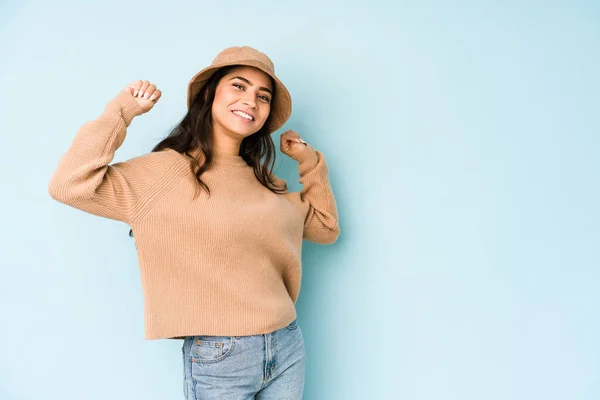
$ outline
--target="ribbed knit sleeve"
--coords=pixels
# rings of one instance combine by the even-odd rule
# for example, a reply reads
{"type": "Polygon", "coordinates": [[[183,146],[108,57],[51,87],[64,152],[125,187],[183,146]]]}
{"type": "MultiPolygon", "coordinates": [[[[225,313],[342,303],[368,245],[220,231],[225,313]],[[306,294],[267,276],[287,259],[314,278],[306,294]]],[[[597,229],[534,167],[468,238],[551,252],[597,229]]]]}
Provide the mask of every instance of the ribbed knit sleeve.
{"type": "Polygon", "coordinates": [[[104,111],[97,119],[86,122],[78,131],[69,149],[60,159],[57,167],[49,183],[48,190],[51,197],[58,201],[87,212],[107,218],[128,222],[132,219],[137,202],[158,179],[156,171],[161,169],[156,168],[160,158],[151,153],[123,162],[108,165],[113,159],[115,152],[122,144],[126,135],[126,130],[135,116],[144,113],[132,94],[122,91],[107,104],[104,111]]]}
{"type": "Polygon", "coordinates": [[[332,244],[337,240],[340,231],[338,221],[338,215],[336,201],[333,194],[328,175],[328,168],[323,153],[313,148],[309,144],[309,148],[293,158],[298,161],[299,181],[303,186],[300,195],[302,202],[307,205],[307,212],[304,224],[303,238],[314,243],[325,244],[332,244]]]}

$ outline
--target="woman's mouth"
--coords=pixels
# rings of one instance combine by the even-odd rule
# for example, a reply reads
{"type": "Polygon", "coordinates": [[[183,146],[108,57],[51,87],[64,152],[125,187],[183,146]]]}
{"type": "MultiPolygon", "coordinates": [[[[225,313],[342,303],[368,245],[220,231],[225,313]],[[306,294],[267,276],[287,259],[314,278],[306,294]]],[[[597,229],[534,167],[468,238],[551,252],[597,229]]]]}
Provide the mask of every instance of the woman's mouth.
{"type": "Polygon", "coordinates": [[[245,122],[250,122],[254,121],[254,117],[251,115],[244,112],[237,110],[235,110],[231,112],[242,120],[247,121],[245,122]]]}

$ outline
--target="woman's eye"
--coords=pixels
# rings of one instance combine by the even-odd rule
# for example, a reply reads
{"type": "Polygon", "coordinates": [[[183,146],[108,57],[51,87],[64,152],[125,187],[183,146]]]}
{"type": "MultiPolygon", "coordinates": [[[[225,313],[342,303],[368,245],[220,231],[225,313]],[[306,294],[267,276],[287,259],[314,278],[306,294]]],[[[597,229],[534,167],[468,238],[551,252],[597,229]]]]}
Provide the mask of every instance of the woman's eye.
{"type": "Polygon", "coordinates": [[[235,83],[234,82],[233,86],[237,87],[241,89],[245,88],[243,86],[243,85],[235,83]]]}
{"type": "Polygon", "coordinates": [[[270,102],[270,99],[268,97],[264,96],[259,96],[260,98],[267,102],[270,102]]]}

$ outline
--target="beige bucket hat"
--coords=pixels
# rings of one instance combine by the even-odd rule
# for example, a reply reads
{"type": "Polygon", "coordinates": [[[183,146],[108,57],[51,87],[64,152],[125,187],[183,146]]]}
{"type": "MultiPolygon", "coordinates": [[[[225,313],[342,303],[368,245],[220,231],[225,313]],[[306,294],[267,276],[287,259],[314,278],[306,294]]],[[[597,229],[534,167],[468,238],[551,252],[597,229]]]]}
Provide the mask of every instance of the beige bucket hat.
{"type": "Polygon", "coordinates": [[[189,110],[191,106],[191,102],[201,89],[206,82],[218,69],[226,66],[239,65],[256,67],[272,77],[275,83],[275,93],[270,112],[270,123],[268,130],[270,134],[282,127],[291,115],[292,105],[291,97],[286,87],[277,77],[274,70],[274,65],[270,58],[265,54],[251,47],[245,46],[233,46],[225,49],[219,53],[213,61],[211,65],[198,72],[189,82],[187,104],[189,110]]]}

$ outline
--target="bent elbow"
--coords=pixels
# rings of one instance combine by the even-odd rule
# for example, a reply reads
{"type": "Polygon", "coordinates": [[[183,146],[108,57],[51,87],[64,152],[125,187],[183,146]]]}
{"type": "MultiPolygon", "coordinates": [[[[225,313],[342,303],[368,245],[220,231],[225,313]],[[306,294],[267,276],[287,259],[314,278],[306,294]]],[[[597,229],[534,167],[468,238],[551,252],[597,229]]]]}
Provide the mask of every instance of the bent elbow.
{"type": "Polygon", "coordinates": [[[327,245],[335,243],[339,237],[340,232],[339,227],[336,226],[334,229],[325,228],[317,229],[305,230],[304,239],[319,244],[327,245]]]}
{"type": "Polygon", "coordinates": [[[78,188],[76,186],[72,185],[65,181],[53,177],[50,181],[47,188],[49,195],[55,200],[62,203],[67,204],[71,204],[77,201],[88,197],[86,193],[81,190],[77,190],[78,188]]]}
{"type": "Polygon", "coordinates": [[[47,188],[50,197],[57,201],[62,202],[64,202],[67,196],[66,195],[66,191],[62,185],[53,177],[50,181],[47,188]]]}
{"type": "Polygon", "coordinates": [[[329,235],[325,238],[324,244],[328,244],[329,245],[334,243],[338,240],[340,231],[339,232],[339,228],[336,229],[331,231],[329,235]]]}

